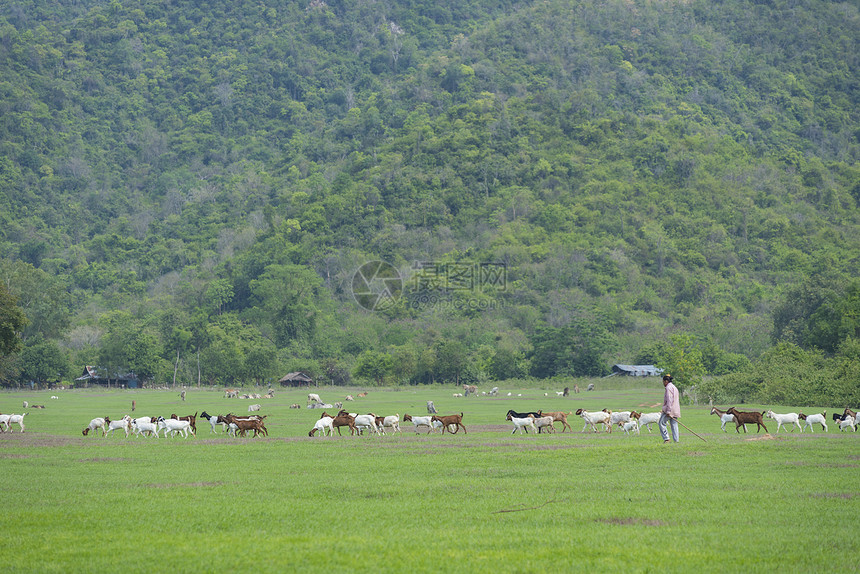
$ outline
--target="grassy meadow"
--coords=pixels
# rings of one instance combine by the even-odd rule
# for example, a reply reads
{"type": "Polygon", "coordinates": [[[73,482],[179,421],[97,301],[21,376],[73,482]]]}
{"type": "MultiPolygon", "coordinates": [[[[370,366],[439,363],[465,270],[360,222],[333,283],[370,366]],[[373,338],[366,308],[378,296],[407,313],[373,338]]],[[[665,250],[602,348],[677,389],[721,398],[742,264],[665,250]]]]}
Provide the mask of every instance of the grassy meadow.
{"type": "MultiPolygon", "coordinates": [[[[572,433],[511,435],[512,425],[503,419],[507,410],[659,410],[663,386],[655,378],[560,398],[553,389],[502,389],[502,396],[455,398],[451,387],[376,389],[344,407],[355,412],[426,415],[425,401],[433,399],[440,414],[463,412],[468,434],[418,435],[404,422],[402,436],[307,437],[320,411],[288,408],[293,403],[306,404],[306,390],[276,390],[274,400],[223,399],[223,392],[189,388],[184,404],[177,390],[88,390],[0,393],[0,413],[22,413],[22,401],[45,405],[45,410],[27,408],[26,431],[0,434],[0,461],[4,470],[0,501],[6,517],[0,562],[13,572],[78,572],[121,568],[123,572],[219,572],[250,567],[263,572],[314,572],[366,568],[381,572],[458,570],[464,572],[623,571],[627,572],[752,571],[813,571],[825,564],[855,564],[860,548],[856,518],[860,505],[860,434],[840,432],[831,424],[829,433],[776,432],[775,422],[765,419],[771,434],[721,432],[719,420],[704,406],[682,405],[682,421],[708,442],[681,428],[681,444],[663,445],[657,430],[637,436],[582,433],[581,419],[571,414],[572,433]],[[199,419],[197,437],[163,439],[127,438],[121,433],[83,437],[80,433],[92,417],[128,415],[135,399],[137,416],[247,411],[248,404],[261,403],[269,438],[237,438],[211,434],[208,422],[199,419]]],[[[313,391],[332,404],[358,389],[322,388],[313,391]]],[[[778,413],[798,410],[770,405],[742,405],[743,409],[771,407],[778,413]]]]}

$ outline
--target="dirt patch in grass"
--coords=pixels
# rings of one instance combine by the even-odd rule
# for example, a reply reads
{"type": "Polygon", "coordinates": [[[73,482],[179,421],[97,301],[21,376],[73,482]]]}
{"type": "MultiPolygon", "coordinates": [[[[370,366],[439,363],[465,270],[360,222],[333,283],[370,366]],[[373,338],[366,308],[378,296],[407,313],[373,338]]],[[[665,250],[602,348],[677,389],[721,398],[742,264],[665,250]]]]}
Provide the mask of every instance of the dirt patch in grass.
{"type": "Polygon", "coordinates": [[[0,443],[0,448],[7,447],[59,447],[76,444],[80,444],[80,440],[86,437],[72,437],[24,432],[26,433],[3,433],[0,443]]]}
{"type": "Polygon", "coordinates": [[[686,453],[689,456],[706,456],[708,453],[701,451],[691,451],[686,453]]]}
{"type": "Polygon", "coordinates": [[[30,458],[31,456],[27,454],[4,453],[0,453],[0,459],[21,459],[30,458]]]}
{"type": "Polygon", "coordinates": [[[748,438],[743,440],[748,442],[751,441],[774,440],[785,440],[766,433],[765,435],[757,437],[748,438]]]}
{"type": "Polygon", "coordinates": [[[852,499],[856,497],[860,497],[860,493],[814,493],[810,495],[813,498],[833,498],[848,499],[852,499]]]}
{"type": "Polygon", "coordinates": [[[596,522],[608,524],[623,525],[640,525],[656,527],[669,525],[668,523],[660,520],[628,517],[624,518],[620,517],[611,517],[613,518],[597,519],[596,522]]]}
{"type": "Polygon", "coordinates": [[[79,459],[78,462],[88,463],[89,462],[94,462],[98,463],[105,462],[125,462],[130,461],[133,459],[118,457],[95,457],[91,458],[79,459]]]}

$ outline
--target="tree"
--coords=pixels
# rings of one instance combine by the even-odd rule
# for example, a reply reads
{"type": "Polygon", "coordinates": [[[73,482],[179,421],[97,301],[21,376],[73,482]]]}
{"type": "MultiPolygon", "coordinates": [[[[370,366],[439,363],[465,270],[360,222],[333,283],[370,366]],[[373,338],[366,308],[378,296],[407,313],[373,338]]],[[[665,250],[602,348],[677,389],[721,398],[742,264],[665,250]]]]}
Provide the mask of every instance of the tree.
{"type": "Polygon", "coordinates": [[[234,295],[233,288],[229,281],[225,279],[219,279],[211,282],[204,293],[204,299],[209,304],[210,308],[216,310],[218,315],[221,315],[225,306],[232,300],[234,295]]]}
{"type": "Polygon", "coordinates": [[[439,379],[443,381],[453,382],[454,384],[459,385],[467,364],[467,355],[465,347],[460,341],[454,340],[446,340],[438,343],[436,350],[436,374],[439,379]]]}
{"type": "Polygon", "coordinates": [[[377,385],[383,385],[386,377],[391,371],[393,366],[393,358],[387,353],[369,350],[364,352],[358,357],[356,366],[354,370],[354,376],[364,379],[370,379],[376,382],[377,385]]]}
{"type": "Polygon", "coordinates": [[[18,353],[20,351],[22,344],[19,333],[29,322],[24,312],[18,305],[18,299],[10,291],[5,283],[0,282],[0,357],[4,357],[18,353]]]}
{"type": "Polygon", "coordinates": [[[254,296],[255,306],[263,311],[266,319],[273,328],[275,342],[280,346],[285,346],[292,340],[297,339],[312,340],[316,333],[318,309],[316,299],[322,287],[322,280],[312,269],[298,265],[269,265],[259,278],[251,281],[249,287],[254,296]]]}
{"type": "Polygon", "coordinates": [[[29,323],[22,331],[22,339],[39,334],[50,339],[58,337],[68,328],[70,315],[70,299],[61,279],[34,267],[30,264],[19,261],[0,261],[0,273],[12,292],[17,296],[18,304],[27,316],[29,323]]]}
{"type": "Polygon", "coordinates": [[[654,361],[655,366],[662,369],[663,373],[672,375],[676,386],[682,391],[701,382],[706,371],[703,361],[702,353],[692,336],[684,334],[670,336],[666,344],[661,347],[654,361]]]}
{"type": "Polygon", "coordinates": [[[17,299],[9,290],[5,283],[0,282],[0,380],[9,380],[13,375],[15,369],[13,359],[21,350],[22,344],[19,333],[27,324],[28,320],[23,311],[17,304],[17,299]]]}
{"type": "Polygon", "coordinates": [[[68,357],[55,341],[46,339],[40,335],[28,340],[20,356],[20,378],[22,382],[33,381],[40,385],[52,381],[58,381],[71,371],[68,357]]]}
{"type": "Polygon", "coordinates": [[[617,348],[618,344],[617,338],[606,329],[595,322],[583,319],[576,319],[562,327],[544,327],[537,329],[532,337],[533,352],[531,358],[532,375],[543,378],[559,375],[574,376],[604,376],[608,370],[607,356],[617,348]]]}

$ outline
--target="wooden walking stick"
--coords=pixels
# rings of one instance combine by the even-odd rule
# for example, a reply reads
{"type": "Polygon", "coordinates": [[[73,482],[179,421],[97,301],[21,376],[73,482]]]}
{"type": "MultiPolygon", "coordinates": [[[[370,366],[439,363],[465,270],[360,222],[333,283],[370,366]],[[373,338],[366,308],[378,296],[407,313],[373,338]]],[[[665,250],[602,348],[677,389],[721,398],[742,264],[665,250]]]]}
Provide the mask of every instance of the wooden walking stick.
{"type": "Polygon", "coordinates": [[[672,417],[668,417],[670,418],[682,426],[687,430],[705,442],[707,442],[707,440],[702,437],[688,427],[682,423],[676,418],[672,417]]]}

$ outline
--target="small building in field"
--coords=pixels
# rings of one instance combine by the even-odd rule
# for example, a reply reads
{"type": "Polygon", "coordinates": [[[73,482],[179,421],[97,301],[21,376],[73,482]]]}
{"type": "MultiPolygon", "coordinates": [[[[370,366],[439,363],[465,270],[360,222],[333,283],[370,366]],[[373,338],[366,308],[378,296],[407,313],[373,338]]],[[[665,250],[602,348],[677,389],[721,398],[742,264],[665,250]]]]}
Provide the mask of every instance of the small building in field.
{"type": "Polygon", "coordinates": [[[75,379],[76,382],[85,386],[92,384],[106,386],[111,386],[125,388],[137,388],[139,384],[137,376],[133,373],[125,374],[116,374],[112,376],[108,376],[107,372],[102,368],[94,366],[85,366],[82,376],[75,379]]]}
{"type": "Polygon", "coordinates": [[[663,370],[658,368],[653,365],[627,365],[617,364],[612,367],[610,376],[659,376],[663,370]]]}
{"type": "Polygon", "coordinates": [[[286,375],[279,380],[279,383],[283,386],[297,387],[308,386],[314,383],[312,378],[301,372],[294,372],[286,375]]]}

